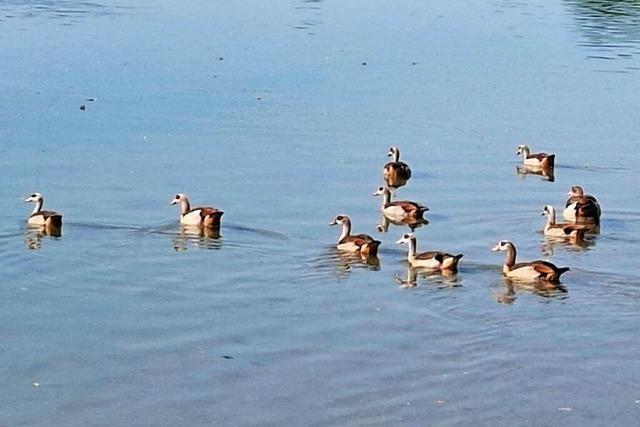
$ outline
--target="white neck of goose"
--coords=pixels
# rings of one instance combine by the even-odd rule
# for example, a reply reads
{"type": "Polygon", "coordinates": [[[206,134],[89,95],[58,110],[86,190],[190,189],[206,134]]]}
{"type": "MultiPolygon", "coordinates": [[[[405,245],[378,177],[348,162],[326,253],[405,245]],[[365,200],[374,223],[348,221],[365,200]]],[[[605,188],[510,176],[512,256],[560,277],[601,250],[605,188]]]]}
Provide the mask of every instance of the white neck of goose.
{"type": "Polygon", "coordinates": [[[521,152],[523,156],[523,159],[527,159],[530,153],[530,151],[529,147],[525,146],[524,145],[521,149],[521,152]]]}
{"type": "Polygon", "coordinates": [[[351,224],[349,220],[346,220],[342,225],[342,231],[339,240],[340,241],[350,235],[351,228],[351,224]]]}
{"type": "Polygon", "coordinates": [[[515,263],[516,259],[516,249],[514,245],[513,244],[509,244],[505,256],[505,263],[508,267],[512,267],[515,263]]]}
{"type": "Polygon", "coordinates": [[[555,210],[553,207],[549,207],[548,206],[546,215],[547,217],[547,227],[551,226],[556,224],[556,219],[555,210]]]}
{"type": "Polygon", "coordinates": [[[400,152],[398,148],[397,147],[393,150],[392,157],[393,162],[398,162],[400,157],[400,152]]]}
{"type": "Polygon", "coordinates": [[[190,211],[190,204],[188,199],[187,198],[183,198],[180,202],[181,208],[181,214],[183,215],[190,211]]]}
{"type": "Polygon", "coordinates": [[[35,214],[41,211],[43,204],[43,198],[39,198],[35,203],[35,206],[33,211],[32,214],[35,214]]]}
{"type": "Polygon", "coordinates": [[[383,190],[382,197],[382,208],[384,208],[388,207],[391,203],[391,192],[388,187],[383,190]]]}
{"type": "Polygon", "coordinates": [[[412,257],[416,255],[417,251],[417,241],[415,236],[409,239],[409,244],[408,242],[409,247],[409,251],[408,253],[409,257],[412,257]]]}

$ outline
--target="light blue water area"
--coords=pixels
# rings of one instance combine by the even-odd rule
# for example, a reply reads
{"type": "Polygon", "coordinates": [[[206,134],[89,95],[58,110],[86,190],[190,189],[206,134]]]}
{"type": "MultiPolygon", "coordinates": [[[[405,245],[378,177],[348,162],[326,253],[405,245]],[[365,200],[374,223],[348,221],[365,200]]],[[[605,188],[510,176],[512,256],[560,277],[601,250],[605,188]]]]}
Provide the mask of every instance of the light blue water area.
{"type": "Polygon", "coordinates": [[[640,212],[636,178],[640,68],[640,9],[636,1],[524,1],[438,2],[410,1],[140,2],[0,1],[0,291],[0,425],[630,425],[636,423],[640,407],[637,329],[640,325],[640,212]],[[397,145],[414,174],[396,196],[429,205],[429,225],[416,229],[419,250],[438,249],[464,254],[457,276],[419,275],[416,286],[407,286],[406,248],[395,243],[408,228],[391,225],[387,233],[378,232],[380,199],[374,198],[389,145],[397,145]],[[602,231],[581,246],[547,240],[542,234],[544,204],[562,209],[567,191],[577,183],[596,196],[603,207],[602,231]],[[562,277],[566,292],[540,292],[506,283],[501,274],[502,255],[489,251],[502,238],[517,242],[519,260],[545,259],[572,269],[562,277]],[[350,215],[355,233],[368,233],[382,241],[378,264],[370,265],[333,248],[340,231],[327,225],[339,213],[350,215]],[[180,228],[177,207],[168,205],[177,192],[188,193],[194,205],[212,205],[224,210],[220,237],[180,228]],[[64,212],[62,236],[56,238],[28,228],[24,222],[32,207],[21,200],[35,190],[45,194],[45,208],[64,212]],[[555,180],[516,173],[518,144],[556,154],[555,180]]]}

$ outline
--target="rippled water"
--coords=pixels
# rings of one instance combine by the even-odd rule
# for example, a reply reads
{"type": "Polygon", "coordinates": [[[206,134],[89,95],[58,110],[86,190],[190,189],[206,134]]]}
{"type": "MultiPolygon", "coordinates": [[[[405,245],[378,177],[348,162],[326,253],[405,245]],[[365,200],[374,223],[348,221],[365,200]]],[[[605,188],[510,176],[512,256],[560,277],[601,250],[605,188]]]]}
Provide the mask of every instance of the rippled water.
{"type": "Polygon", "coordinates": [[[640,409],[637,330],[640,325],[640,212],[636,178],[639,74],[638,2],[570,1],[536,2],[394,2],[382,1],[196,2],[188,5],[140,0],[132,3],[56,1],[0,1],[0,204],[4,210],[0,226],[0,378],[0,425],[635,425],[640,409]],[[419,248],[465,253],[457,276],[419,275],[415,286],[407,285],[406,248],[393,244],[407,229],[392,225],[381,234],[378,199],[373,197],[390,144],[398,145],[414,176],[397,194],[429,205],[429,224],[416,230],[419,248]],[[599,198],[604,210],[602,232],[580,247],[547,241],[541,234],[543,204],[561,205],[572,184],[580,184],[599,198]],[[503,257],[488,250],[503,237],[517,242],[520,260],[544,258],[572,269],[562,277],[566,292],[545,293],[505,283],[500,273],[503,257]],[[213,204],[225,211],[220,236],[186,232],[177,224],[177,207],[168,205],[175,192],[187,192],[195,204],[213,204]],[[327,225],[338,212],[351,215],[355,231],[369,233],[382,241],[378,265],[340,254],[333,248],[339,231],[327,225]],[[21,198],[34,190],[45,193],[45,207],[65,212],[62,236],[56,239],[27,229],[24,221],[30,209],[21,198]],[[517,144],[557,153],[555,179],[517,174],[517,144]]]}

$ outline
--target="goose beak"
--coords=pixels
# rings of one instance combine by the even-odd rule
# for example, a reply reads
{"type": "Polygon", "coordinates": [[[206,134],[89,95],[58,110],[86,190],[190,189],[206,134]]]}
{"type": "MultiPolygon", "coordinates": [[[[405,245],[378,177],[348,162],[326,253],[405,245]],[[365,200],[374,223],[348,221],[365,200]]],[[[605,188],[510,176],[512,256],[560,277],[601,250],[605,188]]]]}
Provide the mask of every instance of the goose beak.
{"type": "Polygon", "coordinates": [[[337,225],[337,222],[334,220],[330,222],[329,225],[332,226],[337,225]]]}
{"type": "Polygon", "coordinates": [[[396,240],[396,244],[401,244],[405,242],[404,238],[399,239],[397,242],[396,240]]]}
{"type": "Polygon", "coordinates": [[[546,214],[545,210],[544,212],[543,210],[540,215],[543,216],[547,215],[546,214]]]}
{"type": "Polygon", "coordinates": [[[170,205],[173,205],[177,203],[177,199],[173,199],[170,203],[170,205]]]}
{"type": "Polygon", "coordinates": [[[494,252],[496,251],[499,251],[500,250],[500,246],[498,245],[497,245],[490,250],[494,252]]]}

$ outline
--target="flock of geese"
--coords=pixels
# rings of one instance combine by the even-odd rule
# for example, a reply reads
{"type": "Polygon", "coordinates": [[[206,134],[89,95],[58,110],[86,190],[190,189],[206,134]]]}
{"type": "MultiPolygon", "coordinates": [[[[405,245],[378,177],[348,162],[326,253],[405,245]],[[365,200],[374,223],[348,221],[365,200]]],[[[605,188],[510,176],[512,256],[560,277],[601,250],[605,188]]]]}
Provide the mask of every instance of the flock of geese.
{"type": "MultiPolygon", "coordinates": [[[[555,209],[550,205],[544,206],[542,212],[547,218],[544,230],[546,236],[581,243],[586,233],[595,233],[599,231],[601,208],[594,196],[585,193],[581,186],[572,186],[563,211],[564,222],[556,222],[555,209]]],[[[423,217],[429,208],[415,201],[403,200],[392,200],[395,191],[409,181],[412,173],[410,167],[400,160],[400,150],[392,145],[387,156],[392,158],[382,169],[383,184],[372,194],[382,198],[381,211],[385,220],[395,224],[406,224],[414,231],[416,227],[429,222],[423,217]]],[[[505,276],[510,279],[525,281],[540,281],[551,285],[558,284],[562,273],[569,271],[569,267],[558,267],[549,261],[539,260],[516,263],[516,244],[507,240],[500,240],[492,250],[506,252],[502,269],[505,276]]],[[[414,233],[406,233],[395,243],[408,245],[408,262],[411,267],[429,272],[455,274],[463,254],[453,254],[443,251],[417,252],[417,239],[414,233]]],[[[357,254],[366,259],[376,258],[381,242],[366,234],[351,234],[352,222],[348,215],[340,214],[335,217],[329,225],[341,225],[342,229],[336,246],[339,251],[357,254]]],[[[171,200],[170,205],[180,204],[179,222],[184,225],[219,230],[223,211],[213,207],[192,207],[186,194],[179,193],[171,200]]],[[[55,211],[43,210],[44,196],[36,192],[26,197],[25,202],[35,203],[35,207],[27,220],[29,226],[41,228],[47,235],[60,236],[62,224],[62,214],[55,211]]],[[[519,145],[516,153],[523,158],[522,168],[529,173],[552,176],[555,160],[555,154],[532,153],[527,145],[519,145]]]]}
{"type": "MultiPolygon", "coordinates": [[[[576,185],[570,188],[563,212],[564,222],[556,222],[556,215],[554,207],[550,205],[544,206],[542,212],[547,218],[544,230],[545,236],[581,243],[587,233],[595,233],[599,231],[601,209],[595,197],[585,193],[582,187],[576,185]]],[[[385,219],[396,224],[406,224],[413,229],[420,223],[427,223],[423,216],[429,209],[425,206],[414,201],[402,200],[391,201],[395,190],[405,185],[411,177],[411,168],[400,160],[400,150],[391,146],[387,155],[393,159],[383,167],[382,173],[384,185],[378,188],[374,195],[382,197],[381,211],[385,219]]],[[[516,263],[516,246],[512,241],[500,240],[492,250],[506,252],[502,270],[507,278],[518,281],[530,281],[542,282],[550,287],[557,285],[562,274],[570,269],[566,267],[558,267],[551,262],[540,260],[516,263]]],[[[463,254],[454,254],[443,251],[418,252],[416,235],[412,233],[406,233],[395,243],[408,245],[407,261],[411,267],[428,272],[439,272],[447,275],[456,273],[463,254]]],[[[337,248],[342,251],[355,252],[368,259],[376,256],[381,242],[366,234],[351,235],[351,219],[346,215],[342,214],[335,217],[329,225],[342,225],[342,231],[337,243],[337,248]]],[[[518,145],[517,153],[523,160],[518,172],[539,174],[548,177],[553,177],[555,162],[555,154],[533,153],[527,145],[518,145]]]]}

